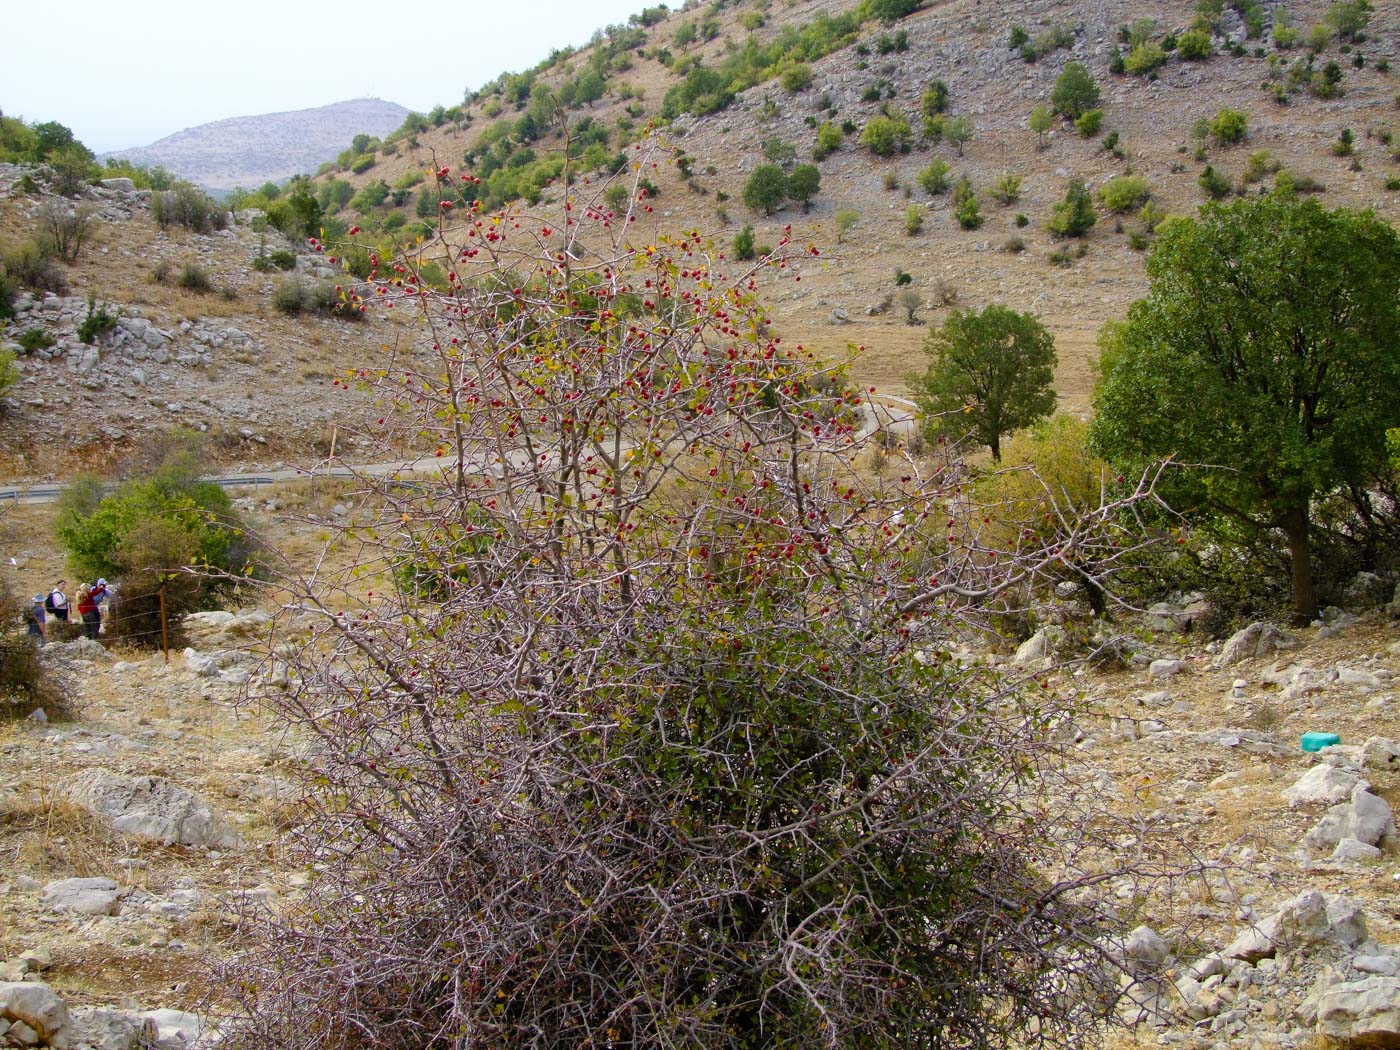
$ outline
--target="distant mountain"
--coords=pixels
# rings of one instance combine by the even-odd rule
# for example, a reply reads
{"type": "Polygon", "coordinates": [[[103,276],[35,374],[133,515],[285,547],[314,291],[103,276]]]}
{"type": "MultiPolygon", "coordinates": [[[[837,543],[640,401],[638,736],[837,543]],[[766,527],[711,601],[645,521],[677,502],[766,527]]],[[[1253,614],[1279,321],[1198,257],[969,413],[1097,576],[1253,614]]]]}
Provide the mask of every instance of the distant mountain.
{"type": "Polygon", "coordinates": [[[377,99],[357,99],[309,109],[220,120],[178,132],[147,146],[106,154],[144,166],[160,166],[211,191],[226,191],[238,186],[252,189],[267,181],[279,181],[300,173],[313,174],[321,163],[334,159],[361,132],[380,137],[398,128],[410,111],[397,104],[377,99]]]}

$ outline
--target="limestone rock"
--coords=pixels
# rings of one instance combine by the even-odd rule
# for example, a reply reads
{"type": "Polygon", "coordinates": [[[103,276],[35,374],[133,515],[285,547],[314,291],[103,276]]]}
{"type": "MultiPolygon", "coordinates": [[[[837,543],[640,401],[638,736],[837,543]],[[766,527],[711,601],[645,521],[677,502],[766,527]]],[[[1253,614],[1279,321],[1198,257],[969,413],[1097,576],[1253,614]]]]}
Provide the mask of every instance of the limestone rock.
{"type": "Polygon", "coordinates": [[[144,1012],[141,1017],[151,1022],[156,1026],[159,1040],[189,1046],[199,1044],[206,1033],[206,1023],[199,1015],[183,1011],[170,1009],[164,1009],[144,1012]]]}
{"type": "Polygon", "coordinates": [[[60,789],[64,797],[83,810],[106,821],[114,830],[147,840],[230,850],[238,845],[238,836],[222,817],[200,796],[162,778],[128,776],[101,769],[88,769],[65,781],[60,789]]]}
{"type": "Polygon", "coordinates": [[[105,878],[70,878],[51,882],[44,887],[42,898],[43,904],[52,912],[96,916],[117,914],[122,893],[121,887],[115,881],[105,878]]]}
{"type": "Polygon", "coordinates": [[[1344,837],[1338,841],[1331,855],[1332,860],[1343,863],[1371,861],[1380,859],[1382,855],[1381,851],[1376,847],[1351,837],[1344,837]]]}
{"type": "Polygon", "coordinates": [[[1318,802],[1337,803],[1346,800],[1360,781],[1359,774],[1327,763],[1321,763],[1312,767],[1296,782],[1282,792],[1283,798],[1293,805],[1318,802]]]}
{"type": "Polygon", "coordinates": [[[1130,933],[1124,945],[1123,952],[1126,961],[1130,968],[1151,971],[1159,970],[1166,962],[1170,954],[1169,948],[1165,941],[1150,927],[1144,925],[1136,928],[1130,933]]]}
{"type": "Polygon", "coordinates": [[[1038,631],[1018,647],[1012,662],[1018,666],[1027,666],[1039,664],[1052,655],[1054,643],[1058,640],[1060,632],[1056,628],[1046,627],[1038,631]]]}
{"type": "Polygon", "coordinates": [[[1308,891],[1284,904],[1278,911],[1245,930],[1221,953],[1226,959],[1236,959],[1253,964],[1274,956],[1279,948],[1305,947],[1321,943],[1350,947],[1361,943],[1367,937],[1364,914],[1359,907],[1345,897],[1324,894],[1317,891],[1308,891]]]}
{"type": "Polygon", "coordinates": [[[1383,798],[1370,792],[1366,783],[1361,781],[1353,791],[1351,799],[1351,810],[1344,833],[1361,841],[1383,849],[1393,847],[1396,836],[1396,827],[1391,807],[1383,798]]]}
{"type": "Polygon", "coordinates": [[[1400,747],[1394,740],[1384,737],[1369,737],[1361,746],[1358,760],[1364,769],[1400,770],[1400,747]]]}
{"type": "Polygon", "coordinates": [[[69,1016],[64,1002],[44,984],[35,982],[0,983],[0,1017],[13,1024],[26,1024],[40,1039],[55,1050],[65,1050],[73,1045],[69,1016]]]}
{"type": "Polygon", "coordinates": [[[154,1044],[158,1037],[158,1030],[154,1021],[105,1008],[91,1007],[78,1007],[71,1011],[70,1018],[75,1042],[95,1050],[141,1050],[154,1044]]]}
{"type": "Polygon", "coordinates": [[[1360,981],[1335,984],[1325,990],[1318,999],[1316,1034],[1326,1039],[1338,1040],[1349,1046],[1373,1048],[1400,1048],[1400,977],[1371,977],[1360,981]]]}
{"type": "Polygon", "coordinates": [[[1213,665],[1218,668],[1227,668],[1246,659],[1262,657],[1278,650],[1292,649],[1298,644],[1295,638],[1275,625],[1263,622],[1255,622],[1236,633],[1225,642],[1213,665]]]}

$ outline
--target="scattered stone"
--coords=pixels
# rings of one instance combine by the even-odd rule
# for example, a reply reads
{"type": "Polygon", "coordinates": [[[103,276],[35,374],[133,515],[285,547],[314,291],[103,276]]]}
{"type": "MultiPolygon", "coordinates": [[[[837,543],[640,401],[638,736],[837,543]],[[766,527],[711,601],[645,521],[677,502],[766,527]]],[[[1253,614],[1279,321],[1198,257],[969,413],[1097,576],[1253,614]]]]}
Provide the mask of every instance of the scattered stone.
{"type": "Polygon", "coordinates": [[[1322,942],[1343,946],[1355,946],[1366,939],[1366,927],[1364,914],[1359,907],[1344,897],[1327,895],[1317,891],[1307,891],[1287,903],[1278,911],[1245,930],[1221,953],[1226,959],[1236,959],[1253,964],[1262,959],[1274,957],[1279,948],[1304,947],[1322,942]]]}
{"type": "Polygon", "coordinates": [[[44,904],[51,912],[96,916],[117,914],[122,891],[118,883],[108,878],[72,878],[51,882],[44,887],[42,898],[44,904]]]}
{"type": "Polygon", "coordinates": [[[69,1013],[74,1042],[83,1047],[90,1047],[94,1050],[142,1050],[153,1045],[160,1036],[154,1021],[105,1008],[88,1006],[75,1008],[69,1013]]]}
{"type": "Polygon", "coordinates": [[[6,1036],[12,1040],[17,1040],[16,1030],[21,1025],[28,1026],[37,1041],[41,1040],[56,1050],[63,1050],[73,1045],[68,1013],[64,1003],[47,985],[37,982],[0,983],[0,1016],[13,1025],[6,1036]]]}
{"type": "Polygon", "coordinates": [[[159,1040],[188,1045],[197,1044],[205,1033],[206,1027],[205,1021],[198,1015],[183,1011],[167,1009],[144,1012],[141,1017],[154,1023],[157,1029],[159,1040]]]}
{"type": "Polygon", "coordinates": [[[1018,666],[1026,666],[1040,664],[1052,655],[1054,643],[1059,639],[1060,632],[1057,628],[1045,627],[1038,631],[1019,646],[1013,658],[1013,663],[1018,666]]]}
{"type": "Polygon", "coordinates": [[[1400,1047],[1400,978],[1382,976],[1333,985],[1322,992],[1317,1004],[1316,1034],[1325,1039],[1342,1041],[1344,1045],[1356,1047],[1389,1048],[1400,1047]]]}
{"type": "Polygon", "coordinates": [[[202,797],[163,778],[126,776],[102,769],[88,769],[61,784],[62,795],[78,807],[108,822],[114,830],[140,838],[170,844],[230,849],[238,845],[238,836],[227,823],[202,797]]]}
{"type": "Polygon", "coordinates": [[[1227,668],[1246,659],[1259,658],[1279,650],[1294,649],[1298,644],[1295,638],[1275,625],[1263,622],[1255,622],[1236,633],[1226,641],[1214,662],[1215,668],[1227,668]]]}
{"type": "Polygon", "coordinates": [[[1355,863],[1379,860],[1382,855],[1381,851],[1375,846],[1363,842],[1355,838],[1345,837],[1338,842],[1331,856],[1331,860],[1342,863],[1355,863]]]}
{"type": "Polygon", "coordinates": [[[1169,678],[1179,673],[1184,667],[1183,661],[1176,659],[1157,659],[1150,663],[1148,669],[1149,674],[1155,678],[1169,678]]]}
{"type": "Polygon", "coordinates": [[[1170,950],[1166,942],[1151,928],[1144,925],[1136,928],[1130,933],[1123,947],[1123,955],[1130,968],[1137,971],[1153,972],[1161,969],[1170,955],[1170,950]]]}
{"type": "Polygon", "coordinates": [[[1393,976],[1400,972],[1400,959],[1390,955],[1358,955],[1351,960],[1352,967],[1360,972],[1384,976],[1393,976]]]}
{"type": "Polygon", "coordinates": [[[1320,802],[1337,803],[1347,799],[1360,780],[1359,774],[1327,763],[1312,766],[1298,781],[1282,792],[1282,797],[1292,805],[1320,802]]]}
{"type": "Polygon", "coordinates": [[[1385,737],[1370,737],[1362,744],[1358,757],[1359,764],[1365,769],[1400,770],[1400,747],[1395,741],[1385,737]]]}

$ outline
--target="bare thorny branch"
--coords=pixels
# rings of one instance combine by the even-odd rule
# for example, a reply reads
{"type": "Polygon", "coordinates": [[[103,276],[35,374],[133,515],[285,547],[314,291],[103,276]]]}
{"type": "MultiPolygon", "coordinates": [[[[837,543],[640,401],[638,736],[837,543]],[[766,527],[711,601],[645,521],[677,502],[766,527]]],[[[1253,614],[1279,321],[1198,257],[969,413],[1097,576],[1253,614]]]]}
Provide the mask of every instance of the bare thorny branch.
{"type": "MultiPolygon", "coordinates": [[[[1108,815],[1070,775],[1050,732],[1049,694],[948,658],[957,624],[974,620],[982,603],[1063,575],[1068,561],[1106,579],[1135,546],[1124,520],[1154,492],[1150,474],[1000,551],[980,540],[967,474],[954,462],[933,471],[909,457],[901,474],[872,483],[855,464],[865,440],[862,399],[839,372],[777,337],[755,295],[759,271],[727,279],[717,249],[695,233],[643,247],[628,244],[628,215],[612,215],[587,186],[550,219],[472,209],[434,242],[445,283],[425,282],[426,251],[381,269],[365,298],[417,309],[423,341],[358,377],[384,401],[384,441],[417,446],[445,464],[439,480],[362,478],[361,519],[336,537],[351,571],[279,580],[300,644],[278,649],[290,683],[271,702],[316,742],[309,768],[315,808],[300,842],[319,872],[302,904],[262,930],[263,944],[234,968],[251,1008],[231,1046],[1003,1046],[1008,1038],[1073,1045],[1107,1014],[1118,988],[1105,945],[1116,921],[1100,890],[1115,877],[1165,875],[1165,863],[1145,856],[1125,870],[1095,844],[1108,815]]],[[[764,264],[781,277],[816,252],[786,240],[764,264]]]]}

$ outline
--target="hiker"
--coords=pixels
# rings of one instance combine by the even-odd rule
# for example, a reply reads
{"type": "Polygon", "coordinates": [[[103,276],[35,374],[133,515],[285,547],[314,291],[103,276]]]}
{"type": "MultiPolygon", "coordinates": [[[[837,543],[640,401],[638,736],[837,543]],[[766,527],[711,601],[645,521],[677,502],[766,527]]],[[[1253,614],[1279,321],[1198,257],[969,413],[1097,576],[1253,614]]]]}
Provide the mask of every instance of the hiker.
{"type": "Polygon", "coordinates": [[[46,618],[44,601],[45,596],[41,594],[35,594],[24,615],[28,638],[34,639],[34,644],[42,646],[45,641],[45,628],[46,618]]]}
{"type": "Polygon", "coordinates": [[[110,588],[105,578],[99,578],[90,589],[90,596],[95,607],[100,631],[103,617],[110,594],[110,588]]]}
{"type": "Polygon", "coordinates": [[[84,633],[87,638],[97,640],[100,629],[101,617],[96,603],[93,599],[91,589],[85,584],[80,586],[77,595],[78,601],[77,608],[83,622],[84,633]]]}
{"type": "Polygon", "coordinates": [[[63,589],[66,585],[66,580],[60,580],[51,591],[45,601],[45,609],[49,616],[56,620],[66,622],[69,614],[69,601],[63,589]]]}

